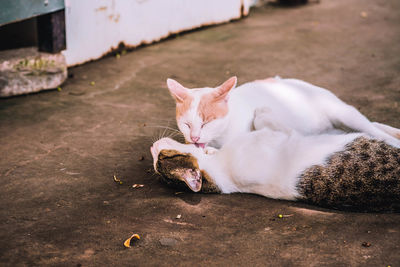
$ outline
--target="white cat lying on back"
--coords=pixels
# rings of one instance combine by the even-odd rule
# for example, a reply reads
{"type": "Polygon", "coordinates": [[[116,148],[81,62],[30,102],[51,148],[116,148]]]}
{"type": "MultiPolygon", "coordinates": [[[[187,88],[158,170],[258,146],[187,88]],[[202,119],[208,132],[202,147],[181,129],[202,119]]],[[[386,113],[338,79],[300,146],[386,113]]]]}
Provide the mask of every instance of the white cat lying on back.
{"type": "Polygon", "coordinates": [[[256,109],[263,107],[269,111],[264,117],[265,126],[275,130],[278,122],[281,131],[291,129],[295,130],[302,134],[309,135],[330,132],[336,129],[366,133],[377,140],[381,140],[395,147],[400,147],[400,130],[387,125],[370,121],[352,106],[348,105],[327,90],[299,80],[291,79],[270,78],[265,80],[260,80],[244,84],[232,90],[235,86],[237,81],[236,77],[232,77],[216,88],[202,88],[188,89],[172,79],[166,81],[171,94],[176,101],[176,115],[177,125],[187,141],[201,147],[209,146],[219,148],[227,142],[242,134],[253,130],[253,122],[256,109]]]}

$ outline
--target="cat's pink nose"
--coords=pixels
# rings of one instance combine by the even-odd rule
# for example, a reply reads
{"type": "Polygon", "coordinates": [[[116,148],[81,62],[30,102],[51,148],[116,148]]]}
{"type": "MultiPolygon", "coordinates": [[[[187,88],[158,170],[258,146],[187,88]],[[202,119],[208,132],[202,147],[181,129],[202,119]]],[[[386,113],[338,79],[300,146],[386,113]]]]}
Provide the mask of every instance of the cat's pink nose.
{"type": "Polygon", "coordinates": [[[199,141],[200,137],[196,136],[191,136],[191,140],[195,143],[197,143],[199,141]]]}

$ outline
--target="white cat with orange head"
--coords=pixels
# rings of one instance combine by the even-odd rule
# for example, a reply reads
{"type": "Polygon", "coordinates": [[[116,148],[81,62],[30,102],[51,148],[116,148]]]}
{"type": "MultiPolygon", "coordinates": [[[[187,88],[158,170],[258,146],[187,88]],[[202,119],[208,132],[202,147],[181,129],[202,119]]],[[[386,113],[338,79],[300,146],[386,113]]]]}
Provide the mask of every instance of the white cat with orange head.
{"type": "Polygon", "coordinates": [[[338,132],[345,128],[351,131],[362,132],[396,147],[400,147],[400,130],[387,125],[370,121],[356,109],[342,101],[329,91],[300,80],[292,79],[270,78],[247,83],[235,88],[237,81],[237,77],[231,77],[221,85],[214,88],[209,87],[189,89],[172,79],[167,79],[167,86],[176,103],[176,118],[178,127],[183,134],[187,142],[203,148],[210,146],[220,148],[227,142],[240,135],[251,131],[256,128],[267,127],[274,130],[287,131],[293,130],[305,135],[311,135],[329,132],[338,132]],[[262,115],[256,117],[257,113],[262,115]]]}
{"type": "Polygon", "coordinates": [[[235,87],[237,81],[237,77],[232,77],[220,86],[213,88],[208,87],[191,89],[186,88],[174,80],[170,79],[167,80],[167,84],[171,94],[176,102],[176,114],[177,124],[180,130],[183,134],[187,142],[192,143],[203,148],[208,144],[213,141],[225,131],[229,124],[229,120],[226,119],[229,109],[229,91],[235,87]]]}

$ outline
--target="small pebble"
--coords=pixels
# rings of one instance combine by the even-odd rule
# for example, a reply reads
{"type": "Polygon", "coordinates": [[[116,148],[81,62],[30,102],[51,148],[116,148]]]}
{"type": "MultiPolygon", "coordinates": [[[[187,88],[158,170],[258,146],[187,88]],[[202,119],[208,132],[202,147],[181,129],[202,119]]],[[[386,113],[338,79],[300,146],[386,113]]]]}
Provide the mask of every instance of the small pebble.
{"type": "Polygon", "coordinates": [[[370,247],[371,245],[371,243],[367,242],[363,242],[362,245],[364,247],[370,247]]]}
{"type": "Polygon", "coordinates": [[[178,241],[176,239],[170,238],[163,238],[159,240],[160,244],[163,246],[172,246],[176,245],[178,241]]]}
{"type": "Polygon", "coordinates": [[[368,17],[368,13],[364,11],[360,13],[360,16],[363,18],[367,18],[368,17]]]}

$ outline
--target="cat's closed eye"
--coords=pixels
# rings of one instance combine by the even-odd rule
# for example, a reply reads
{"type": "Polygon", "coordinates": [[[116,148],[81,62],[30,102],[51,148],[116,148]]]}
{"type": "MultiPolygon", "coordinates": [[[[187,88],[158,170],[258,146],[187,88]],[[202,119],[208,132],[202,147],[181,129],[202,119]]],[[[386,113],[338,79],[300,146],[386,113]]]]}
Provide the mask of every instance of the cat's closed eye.
{"type": "Polygon", "coordinates": [[[209,123],[207,122],[206,122],[201,125],[201,129],[206,125],[209,123]]]}
{"type": "Polygon", "coordinates": [[[191,126],[189,123],[185,123],[185,124],[190,130],[191,126]]]}

